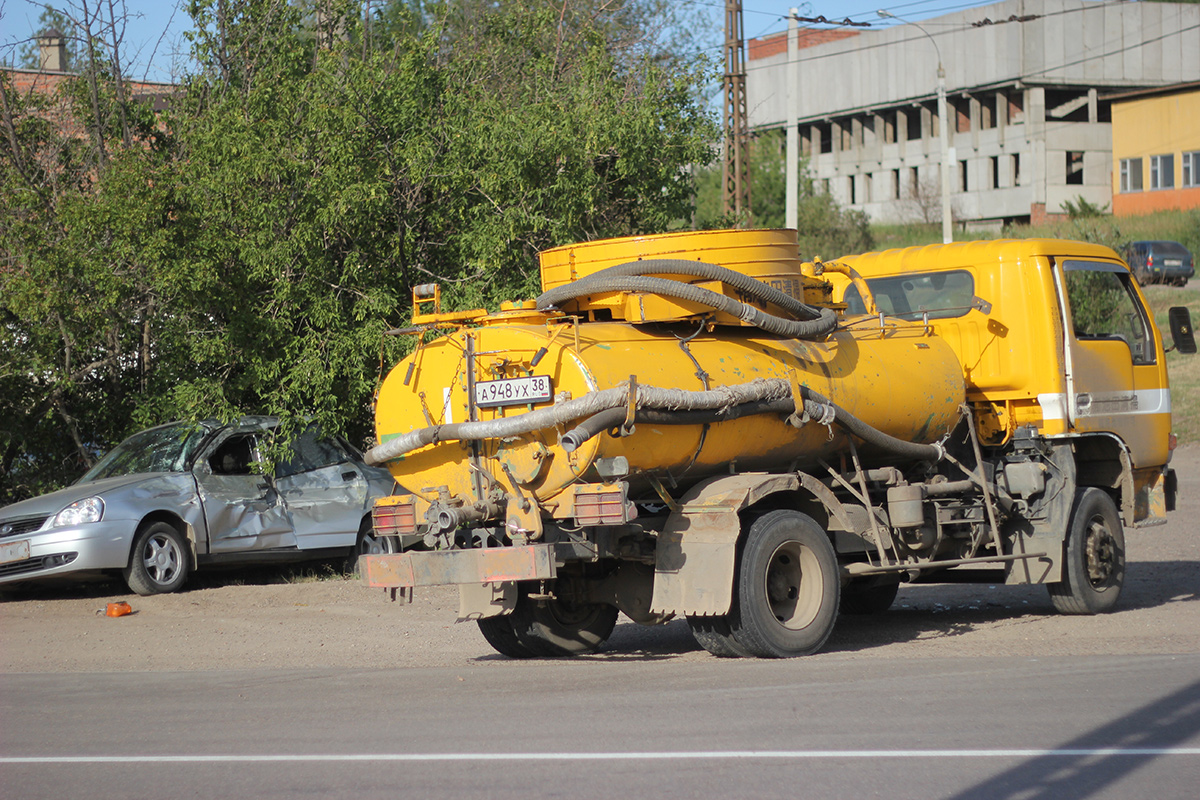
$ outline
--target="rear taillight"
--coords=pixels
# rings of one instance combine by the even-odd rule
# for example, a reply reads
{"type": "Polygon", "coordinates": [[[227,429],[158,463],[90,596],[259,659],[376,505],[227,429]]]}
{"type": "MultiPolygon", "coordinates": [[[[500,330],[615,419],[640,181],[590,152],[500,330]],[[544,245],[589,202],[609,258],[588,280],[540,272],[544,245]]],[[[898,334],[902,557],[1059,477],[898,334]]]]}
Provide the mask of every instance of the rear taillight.
{"type": "Polygon", "coordinates": [[[409,535],[417,533],[417,519],[415,503],[410,496],[383,498],[377,502],[372,512],[374,532],[379,536],[392,536],[409,535]]]}

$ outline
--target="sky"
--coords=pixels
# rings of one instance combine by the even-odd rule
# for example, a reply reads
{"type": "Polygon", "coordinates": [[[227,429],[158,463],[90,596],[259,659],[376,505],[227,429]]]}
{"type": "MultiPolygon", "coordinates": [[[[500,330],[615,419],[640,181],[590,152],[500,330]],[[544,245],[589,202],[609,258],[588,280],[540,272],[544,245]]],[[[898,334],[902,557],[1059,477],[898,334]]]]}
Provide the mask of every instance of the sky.
{"type": "MultiPolygon", "coordinates": [[[[190,19],[174,0],[124,0],[130,16],[123,49],[132,68],[128,72],[133,78],[155,81],[169,81],[183,73],[186,67],[188,43],[181,36],[190,26],[190,19]]],[[[866,2],[835,2],[828,0],[805,3],[773,2],[766,0],[743,0],[744,33],[748,39],[787,29],[786,17],[791,7],[796,6],[801,16],[826,18],[839,21],[848,18],[854,22],[870,22],[874,28],[896,23],[878,17],[875,9],[882,8],[906,20],[918,20],[987,4],[979,2],[956,3],[952,0],[870,0],[866,2]]],[[[16,59],[13,50],[36,31],[43,3],[30,0],[0,0],[0,63],[16,59]]],[[[691,5],[708,13],[716,30],[723,24],[724,0],[678,0],[681,6],[691,5]]],[[[79,0],[50,0],[51,5],[62,7],[78,4],[79,0]]]]}

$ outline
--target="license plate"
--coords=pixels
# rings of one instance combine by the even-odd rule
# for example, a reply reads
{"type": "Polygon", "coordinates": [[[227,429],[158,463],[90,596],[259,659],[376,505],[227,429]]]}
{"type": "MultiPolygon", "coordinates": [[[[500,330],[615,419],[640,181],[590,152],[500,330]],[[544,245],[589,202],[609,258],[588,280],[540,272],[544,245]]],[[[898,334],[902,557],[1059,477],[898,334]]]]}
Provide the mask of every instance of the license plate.
{"type": "Polygon", "coordinates": [[[30,558],[30,545],[28,540],[21,540],[0,545],[0,564],[8,563],[26,560],[30,558]]]}
{"type": "Polygon", "coordinates": [[[548,376],[527,376],[515,378],[476,382],[475,387],[475,404],[480,407],[494,407],[510,405],[518,405],[548,401],[553,397],[552,383],[548,376]]]}
{"type": "Polygon", "coordinates": [[[1182,259],[1164,259],[1164,266],[1182,266],[1182,259]]]}

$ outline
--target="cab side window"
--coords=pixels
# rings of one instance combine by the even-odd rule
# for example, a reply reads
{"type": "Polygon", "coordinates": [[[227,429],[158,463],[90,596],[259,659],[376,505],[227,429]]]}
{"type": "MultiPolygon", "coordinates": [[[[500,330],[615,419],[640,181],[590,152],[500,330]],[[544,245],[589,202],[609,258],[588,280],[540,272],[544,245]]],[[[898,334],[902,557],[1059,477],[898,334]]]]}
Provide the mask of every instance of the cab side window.
{"type": "Polygon", "coordinates": [[[1065,283],[1075,337],[1079,340],[1119,339],[1128,344],[1134,364],[1154,364],[1153,339],[1143,310],[1131,286],[1131,276],[1122,268],[1116,265],[1098,262],[1067,261],[1063,263],[1065,283]]]}

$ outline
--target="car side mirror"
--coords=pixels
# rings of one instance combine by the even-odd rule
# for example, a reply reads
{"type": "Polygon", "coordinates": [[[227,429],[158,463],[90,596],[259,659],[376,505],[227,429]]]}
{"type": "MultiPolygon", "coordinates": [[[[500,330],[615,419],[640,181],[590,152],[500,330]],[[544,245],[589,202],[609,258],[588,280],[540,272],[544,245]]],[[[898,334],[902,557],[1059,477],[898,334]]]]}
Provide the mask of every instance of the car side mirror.
{"type": "Polygon", "coordinates": [[[1168,311],[1168,321],[1175,349],[1181,353],[1190,354],[1195,354],[1197,350],[1194,334],[1194,330],[1188,308],[1184,307],[1171,307],[1168,311]]]}

